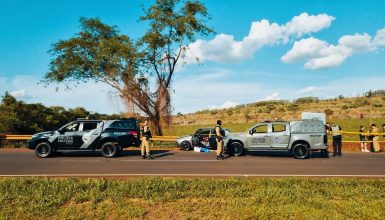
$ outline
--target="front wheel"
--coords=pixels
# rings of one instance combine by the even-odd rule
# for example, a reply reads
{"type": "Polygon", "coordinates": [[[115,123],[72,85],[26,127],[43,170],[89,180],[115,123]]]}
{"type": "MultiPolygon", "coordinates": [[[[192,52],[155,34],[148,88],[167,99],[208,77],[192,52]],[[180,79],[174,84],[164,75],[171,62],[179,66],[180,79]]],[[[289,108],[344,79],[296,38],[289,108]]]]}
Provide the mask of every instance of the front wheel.
{"type": "Polygon", "coordinates": [[[304,144],[296,144],[293,148],[293,150],[292,150],[294,158],[299,159],[305,159],[309,158],[310,154],[310,150],[308,145],[304,144]]]}
{"type": "Polygon", "coordinates": [[[41,142],[43,143],[39,143],[35,148],[35,153],[38,157],[42,158],[46,158],[51,156],[53,152],[52,145],[51,147],[50,143],[46,142],[41,142]]]}
{"type": "Polygon", "coordinates": [[[184,151],[189,151],[191,148],[191,143],[188,141],[183,141],[180,145],[181,149],[184,151]]]}
{"type": "Polygon", "coordinates": [[[242,143],[236,142],[234,142],[230,144],[229,149],[230,155],[237,156],[235,157],[240,156],[244,154],[244,147],[242,143]]]}
{"type": "Polygon", "coordinates": [[[111,158],[117,156],[117,155],[119,152],[119,146],[118,146],[115,144],[111,142],[106,142],[108,143],[103,144],[101,148],[101,150],[100,150],[102,155],[107,158],[111,158]]]}

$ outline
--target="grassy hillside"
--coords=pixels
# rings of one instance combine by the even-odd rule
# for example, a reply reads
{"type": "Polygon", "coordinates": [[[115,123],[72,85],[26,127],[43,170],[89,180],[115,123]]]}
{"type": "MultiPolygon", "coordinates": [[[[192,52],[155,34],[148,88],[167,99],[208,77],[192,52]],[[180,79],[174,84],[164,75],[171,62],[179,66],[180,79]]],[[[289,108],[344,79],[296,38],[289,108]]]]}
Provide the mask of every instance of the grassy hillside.
{"type": "Polygon", "coordinates": [[[218,110],[204,110],[189,114],[175,116],[173,120],[175,125],[196,125],[215,124],[217,119],[221,119],[226,124],[237,124],[241,123],[246,124],[253,122],[278,119],[279,120],[288,120],[301,119],[301,112],[322,112],[326,114],[328,121],[338,121],[346,119],[357,119],[380,118],[385,118],[385,95],[381,94],[370,98],[364,97],[345,98],[341,97],[333,99],[321,100],[315,97],[311,97],[301,98],[290,102],[288,101],[265,101],[242,105],[231,108],[218,110]]]}

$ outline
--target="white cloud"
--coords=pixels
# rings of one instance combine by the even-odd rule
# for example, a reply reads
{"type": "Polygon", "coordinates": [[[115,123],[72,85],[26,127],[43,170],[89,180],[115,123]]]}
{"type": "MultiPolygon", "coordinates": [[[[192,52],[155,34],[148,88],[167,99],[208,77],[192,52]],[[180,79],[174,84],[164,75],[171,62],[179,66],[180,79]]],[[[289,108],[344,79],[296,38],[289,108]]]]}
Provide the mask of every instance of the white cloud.
{"type": "Polygon", "coordinates": [[[356,54],[378,50],[381,46],[385,46],[385,29],[377,31],[377,35],[373,38],[366,33],[363,34],[345,35],[338,39],[338,45],[329,44],[328,42],[311,37],[294,42],[293,48],[280,58],[285,63],[305,62],[304,67],[312,70],[325,69],[335,67],[340,65],[349,57],[356,54]]]}
{"type": "Polygon", "coordinates": [[[25,95],[25,89],[20,89],[22,90],[18,90],[10,92],[10,96],[11,95],[16,98],[24,97],[25,95]]]}
{"type": "Polygon", "coordinates": [[[214,69],[206,69],[199,71],[194,71],[194,74],[188,75],[179,75],[174,80],[174,87],[175,93],[172,98],[172,102],[175,108],[175,112],[180,112],[184,113],[193,112],[199,109],[206,109],[210,107],[220,108],[233,106],[239,103],[250,103],[262,98],[268,94],[264,91],[269,91],[266,87],[267,85],[257,81],[241,81],[233,80],[239,76],[240,72],[216,68],[214,69]],[[204,77],[209,74],[209,77],[204,77]]]}
{"type": "MultiPolygon", "coordinates": [[[[40,78],[31,76],[19,75],[12,78],[6,78],[6,86],[0,88],[0,93],[2,94],[6,91],[13,91],[9,93],[20,100],[22,100],[28,103],[41,103],[47,106],[62,106],[68,108],[83,107],[90,111],[94,111],[100,113],[118,113],[125,110],[124,106],[119,98],[114,91],[108,86],[104,84],[91,82],[81,84],[67,91],[63,85],[50,85],[46,87],[38,83],[40,78]],[[59,87],[58,91],[55,90],[59,87]]],[[[0,85],[3,80],[0,80],[0,85]]]]}
{"type": "Polygon", "coordinates": [[[308,94],[313,94],[315,93],[324,90],[322,89],[324,88],[320,87],[309,86],[305,88],[298,91],[297,94],[301,95],[308,94]]]}
{"type": "Polygon", "coordinates": [[[237,106],[238,104],[234,102],[229,101],[225,101],[222,105],[218,106],[214,105],[211,105],[207,108],[211,110],[214,109],[222,109],[231,108],[237,106]]]}
{"type": "Polygon", "coordinates": [[[276,93],[273,93],[269,95],[262,99],[262,101],[278,100],[282,100],[282,98],[281,98],[279,93],[278,92],[274,92],[276,93]]]}
{"type": "Polygon", "coordinates": [[[204,40],[199,40],[189,45],[185,55],[185,63],[193,63],[198,59],[202,62],[207,60],[224,63],[230,63],[242,61],[251,58],[257,50],[264,46],[272,46],[280,44],[287,44],[292,39],[299,38],[304,35],[314,33],[330,26],[332,22],[335,18],[326,14],[310,15],[307,13],[303,13],[294,17],[290,21],[283,25],[272,23],[265,19],[256,22],[252,22],[249,34],[240,41],[236,41],[232,35],[224,34],[219,34],[213,39],[208,41],[204,40]]]}
{"type": "Polygon", "coordinates": [[[378,30],[375,37],[373,41],[374,41],[374,44],[379,47],[381,47],[385,46],[385,28],[378,30]]]}

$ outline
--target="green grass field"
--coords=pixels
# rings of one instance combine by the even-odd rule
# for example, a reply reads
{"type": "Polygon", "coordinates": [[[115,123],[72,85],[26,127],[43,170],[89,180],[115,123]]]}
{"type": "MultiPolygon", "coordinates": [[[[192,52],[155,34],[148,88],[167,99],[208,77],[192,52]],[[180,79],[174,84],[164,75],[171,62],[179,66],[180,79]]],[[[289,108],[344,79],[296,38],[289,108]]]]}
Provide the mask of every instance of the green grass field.
{"type": "Polygon", "coordinates": [[[284,178],[260,178],[218,179],[196,178],[192,179],[170,178],[97,179],[88,179],[74,178],[68,179],[24,178],[0,178],[0,219],[94,219],[232,219],[385,219],[385,179],[348,179],[284,178]]]}

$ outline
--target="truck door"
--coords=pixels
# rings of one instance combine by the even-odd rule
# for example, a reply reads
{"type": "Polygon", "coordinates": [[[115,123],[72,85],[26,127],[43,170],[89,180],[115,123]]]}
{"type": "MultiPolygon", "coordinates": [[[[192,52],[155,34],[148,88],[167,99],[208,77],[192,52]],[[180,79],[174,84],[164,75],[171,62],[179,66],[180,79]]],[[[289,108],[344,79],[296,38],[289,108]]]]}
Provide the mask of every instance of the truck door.
{"type": "Polygon", "coordinates": [[[286,149],[288,147],[290,139],[290,135],[289,124],[287,123],[272,123],[271,126],[271,131],[270,135],[272,142],[272,147],[277,149],[282,148],[286,149]]]}
{"type": "Polygon", "coordinates": [[[265,148],[269,148],[271,145],[271,138],[268,133],[268,124],[258,124],[258,125],[249,131],[248,145],[249,145],[251,149],[265,148]]]}
{"type": "Polygon", "coordinates": [[[60,133],[54,143],[54,145],[60,149],[68,149],[75,148],[77,144],[75,139],[77,139],[75,137],[79,131],[80,125],[80,123],[78,122],[74,122],[59,130],[60,133]]]}

